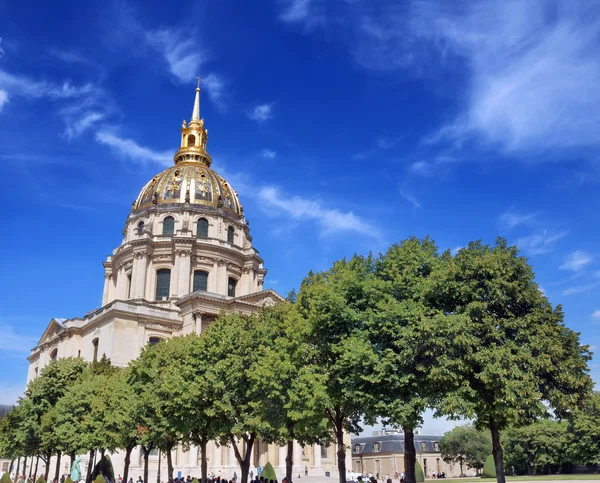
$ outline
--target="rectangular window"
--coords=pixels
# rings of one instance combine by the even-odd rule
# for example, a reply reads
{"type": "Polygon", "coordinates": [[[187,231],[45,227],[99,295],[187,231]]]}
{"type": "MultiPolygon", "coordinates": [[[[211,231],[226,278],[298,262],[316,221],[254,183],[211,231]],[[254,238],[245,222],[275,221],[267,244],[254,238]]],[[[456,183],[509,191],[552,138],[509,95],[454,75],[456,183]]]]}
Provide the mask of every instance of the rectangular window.
{"type": "Polygon", "coordinates": [[[9,469],[9,462],[3,462],[2,467],[2,471],[3,473],[8,471],[9,469]]]}
{"type": "Polygon", "coordinates": [[[233,278],[230,277],[228,280],[228,296],[231,297],[235,297],[236,295],[236,290],[237,280],[233,278]]]}
{"type": "Polygon", "coordinates": [[[193,288],[194,292],[199,290],[202,291],[207,291],[208,273],[203,271],[194,271],[193,288]]]}
{"type": "Polygon", "coordinates": [[[328,447],[324,445],[322,445],[321,448],[321,458],[323,459],[327,459],[328,457],[328,447]]]}
{"type": "Polygon", "coordinates": [[[170,293],[170,282],[171,270],[167,269],[157,270],[156,296],[156,300],[168,300],[170,293]]]}
{"type": "Polygon", "coordinates": [[[381,473],[381,467],[380,460],[375,460],[376,471],[377,475],[380,475],[381,473]]]}
{"type": "Polygon", "coordinates": [[[96,362],[97,360],[98,355],[98,351],[99,339],[98,340],[97,338],[92,341],[93,347],[93,361],[96,362]]]}

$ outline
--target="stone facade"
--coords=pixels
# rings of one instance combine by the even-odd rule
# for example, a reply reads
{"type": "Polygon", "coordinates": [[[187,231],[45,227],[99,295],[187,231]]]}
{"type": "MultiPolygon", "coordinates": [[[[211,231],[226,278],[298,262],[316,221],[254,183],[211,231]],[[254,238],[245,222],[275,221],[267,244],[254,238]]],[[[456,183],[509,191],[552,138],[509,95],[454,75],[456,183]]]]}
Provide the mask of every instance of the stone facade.
{"type": "MultiPolygon", "coordinates": [[[[52,319],[29,357],[28,381],[32,380],[49,361],[61,357],[80,357],[91,362],[105,354],[115,366],[124,367],[138,356],[145,345],[180,334],[199,333],[222,312],[251,314],[263,307],[283,302],[283,298],[273,290],[262,290],[267,270],[253,245],[249,226],[236,192],[223,178],[210,168],[212,160],[206,149],[208,132],[199,116],[199,89],[197,89],[192,118],[189,125],[183,122],[181,144],[174,157],[175,165],[158,174],[145,185],[133,205],[125,224],[123,241],[104,262],[105,283],[101,307],[80,318],[52,319]]],[[[304,447],[294,444],[294,472],[303,473],[306,466],[312,475],[321,475],[336,468],[336,448],[304,447]]],[[[212,445],[208,447],[209,471],[220,472],[229,479],[238,468],[232,447],[212,445]]],[[[285,464],[285,448],[259,442],[254,447],[253,463],[255,467],[268,461],[283,475],[285,464]]],[[[192,447],[187,452],[180,448],[173,451],[175,474],[200,475],[198,448],[192,447]]],[[[166,476],[166,460],[155,453],[150,458],[150,481],[155,481],[160,464],[162,479],[166,476]]],[[[138,447],[132,454],[130,476],[136,480],[142,473],[143,461],[138,447]]],[[[122,474],[124,454],[116,453],[112,458],[116,474],[122,474]]],[[[60,463],[62,475],[68,471],[69,461],[66,457],[60,463]]],[[[54,473],[56,459],[52,458],[50,476],[54,473]]],[[[82,465],[87,466],[87,455],[82,455],[82,465]]],[[[346,460],[349,468],[350,451],[346,460]]]]}

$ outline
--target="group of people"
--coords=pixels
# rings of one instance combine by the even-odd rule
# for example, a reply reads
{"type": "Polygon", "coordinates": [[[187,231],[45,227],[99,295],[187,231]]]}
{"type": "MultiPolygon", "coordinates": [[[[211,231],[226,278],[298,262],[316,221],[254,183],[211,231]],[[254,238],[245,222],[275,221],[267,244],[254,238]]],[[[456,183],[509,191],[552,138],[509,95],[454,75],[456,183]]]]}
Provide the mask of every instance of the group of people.
{"type": "MultiPolygon", "coordinates": [[[[380,479],[379,473],[374,475],[370,473],[366,475],[366,482],[361,475],[357,479],[357,483],[379,483],[381,480],[385,483],[393,483],[393,481],[389,474],[383,479],[380,479]]],[[[445,472],[441,472],[435,473],[434,471],[431,475],[431,479],[437,479],[446,478],[445,472]]],[[[405,483],[405,476],[404,472],[400,473],[400,474],[396,472],[395,479],[401,483],[405,483]]]]}

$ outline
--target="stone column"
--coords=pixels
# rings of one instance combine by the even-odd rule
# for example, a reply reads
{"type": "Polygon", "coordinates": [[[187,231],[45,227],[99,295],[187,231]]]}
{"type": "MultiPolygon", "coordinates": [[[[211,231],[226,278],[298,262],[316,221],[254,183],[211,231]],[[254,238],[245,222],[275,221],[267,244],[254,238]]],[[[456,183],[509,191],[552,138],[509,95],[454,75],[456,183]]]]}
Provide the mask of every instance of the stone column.
{"type": "Polygon", "coordinates": [[[215,261],[212,268],[209,273],[208,282],[208,291],[214,293],[218,293],[219,289],[218,282],[218,265],[216,261],[215,261]]]}
{"type": "Polygon", "coordinates": [[[198,465],[198,447],[195,445],[191,445],[188,452],[188,467],[197,467],[198,465]]]}
{"type": "Polygon", "coordinates": [[[224,260],[217,260],[217,284],[218,282],[217,292],[221,295],[227,295],[228,289],[228,280],[226,264],[224,260]]]}
{"type": "Polygon", "coordinates": [[[237,460],[235,456],[235,452],[233,446],[230,444],[228,447],[227,459],[226,464],[227,467],[232,468],[237,467],[237,460]]]}
{"type": "Polygon", "coordinates": [[[191,262],[191,251],[185,250],[179,250],[177,256],[179,259],[179,265],[177,277],[178,277],[178,289],[177,294],[181,297],[189,293],[190,293],[191,262]]]}
{"type": "Polygon", "coordinates": [[[275,459],[277,455],[277,446],[274,444],[268,444],[267,447],[267,461],[270,462],[275,468],[275,459]]]}
{"type": "Polygon", "coordinates": [[[121,267],[118,271],[117,275],[116,286],[116,294],[115,299],[125,300],[127,299],[127,295],[126,291],[127,287],[127,276],[124,267],[121,267]]]}
{"type": "Polygon", "coordinates": [[[132,451],[130,459],[130,463],[131,467],[135,468],[139,468],[140,466],[140,458],[141,450],[140,446],[136,446],[132,451]]]}
{"type": "Polygon", "coordinates": [[[222,457],[222,447],[218,446],[216,442],[213,442],[214,448],[213,452],[214,450],[213,465],[214,469],[219,469],[223,466],[222,457]]]}
{"type": "Polygon", "coordinates": [[[313,466],[316,468],[320,468],[322,467],[321,454],[321,446],[317,444],[316,444],[314,445],[313,446],[313,466]]]}
{"type": "Polygon", "coordinates": [[[278,448],[278,462],[277,469],[285,471],[286,464],[285,460],[287,455],[287,446],[285,445],[278,448]]]}
{"type": "Polygon", "coordinates": [[[145,252],[136,252],[134,258],[132,276],[130,295],[133,298],[143,298],[145,294],[147,263],[147,256],[145,252]]]}
{"type": "Polygon", "coordinates": [[[109,286],[112,282],[112,274],[108,272],[105,272],[105,280],[103,294],[102,302],[102,306],[106,305],[107,302],[109,297],[109,286]]]}
{"type": "MultiPolygon", "coordinates": [[[[304,464],[302,458],[302,448],[300,444],[296,441],[294,441],[293,446],[293,466],[294,470],[297,470],[302,469],[302,473],[304,468],[304,464]]],[[[294,475],[295,478],[298,475],[294,475]]],[[[303,473],[302,476],[304,476],[303,473]]]]}
{"type": "Polygon", "coordinates": [[[178,280],[181,262],[180,264],[181,259],[176,251],[174,259],[174,266],[171,271],[170,285],[169,292],[169,297],[171,298],[179,296],[178,292],[179,284],[179,280],[178,280]]]}

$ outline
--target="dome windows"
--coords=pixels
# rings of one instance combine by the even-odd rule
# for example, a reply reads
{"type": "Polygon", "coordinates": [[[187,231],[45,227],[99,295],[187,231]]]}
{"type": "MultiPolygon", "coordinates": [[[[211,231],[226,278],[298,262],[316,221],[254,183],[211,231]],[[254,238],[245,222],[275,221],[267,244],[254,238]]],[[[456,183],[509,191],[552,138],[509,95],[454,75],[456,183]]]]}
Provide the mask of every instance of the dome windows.
{"type": "Polygon", "coordinates": [[[236,291],[237,281],[235,278],[229,277],[228,280],[228,296],[231,297],[235,297],[236,295],[236,291]]]}
{"type": "Polygon", "coordinates": [[[208,229],[209,225],[208,220],[204,218],[200,218],[197,222],[197,225],[196,236],[205,238],[208,237],[208,229]]]}
{"type": "Polygon", "coordinates": [[[162,234],[165,235],[173,235],[174,233],[174,227],[175,221],[173,217],[171,216],[167,216],[163,221],[163,229],[162,234]]]}
{"type": "Polygon", "coordinates": [[[235,231],[233,227],[234,226],[229,226],[227,230],[227,241],[232,244],[234,243],[234,239],[235,231]]]}
{"type": "Polygon", "coordinates": [[[170,290],[171,269],[161,269],[156,271],[156,301],[169,300],[170,290]]]}
{"type": "Polygon", "coordinates": [[[145,222],[141,221],[137,224],[136,234],[139,236],[143,234],[144,227],[144,223],[145,222]]]}
{"type": "Polygon", "coordinates": [[[193,291],[208,291],[208,272],[204,271],[194,271],[193,284],[193,291]]]}
{"type": "MultiPolygon", "coordinates": [[[[188,137],[188,141],[187,145],[190,146],[195,146],[196,144],[196,139],[194,135],[190,134],[188,137]]],[[[189,156],[188,157],[189,159],[189,156]]]]}

